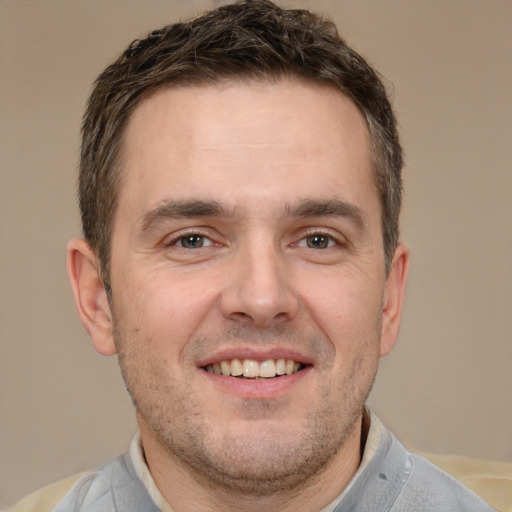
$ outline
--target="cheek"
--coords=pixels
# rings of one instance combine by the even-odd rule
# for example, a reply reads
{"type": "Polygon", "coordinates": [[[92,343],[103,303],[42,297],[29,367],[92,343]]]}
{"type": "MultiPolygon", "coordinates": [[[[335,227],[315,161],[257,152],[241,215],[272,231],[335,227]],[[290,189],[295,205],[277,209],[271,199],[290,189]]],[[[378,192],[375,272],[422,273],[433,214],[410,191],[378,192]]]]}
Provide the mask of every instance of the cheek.
{"type": "Polygon", "coordinates": [[[317,287],[309,286],[303,288],[302,300],[309,315],[334,344],[344,346],[353,344],[360,340],[368,337],[371,333],[374,337],[376,328],[378,328],[382,309],[382,300],[380,292],[374,282],[373,286],[364,286],[359,280],[347,275],[334,274],[321,280],[322,286],[317,287]]]}
{"type": "Polygon", "coordinates": [[[122,293],[114,295],[114,309],[118,330],[123,342],[127,342],[136,337],[141,345],[161,346],[163,352],[172,352],[176,356],[194,335],[200,325],[211,310],[216,294],[212,286],[205,286],[205,281],[197,276],[184,274],[178,275],[174,272],[160,270],[148,273],[142,276],[132,273],[132,279],[124,279],[122,293]]]}

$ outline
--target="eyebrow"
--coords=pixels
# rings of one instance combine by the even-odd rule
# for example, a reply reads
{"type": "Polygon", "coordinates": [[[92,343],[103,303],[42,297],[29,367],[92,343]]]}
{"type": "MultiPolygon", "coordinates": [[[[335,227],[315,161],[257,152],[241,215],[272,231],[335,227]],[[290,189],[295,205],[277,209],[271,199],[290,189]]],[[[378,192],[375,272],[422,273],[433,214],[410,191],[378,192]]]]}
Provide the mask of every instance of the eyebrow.
{"type": "Polygon", "coordinates": [[[306,218],[313,217],[345,217],[353,221],[362,229],[366,228],[368,219],[366,213],[360,208],[355,205],[340,199],[317,200],[311,199],[306,199],[293,204],[287,207],[287,215],[294,217],[306,218]]]}
{"type": "MultiPolygon", "coordinates": [[[[141,221],[142,232],[148,231],[161,222],[166,220],[203,217],[218,217],[231,218],[235,216],[237,210],[215,200],[191,199],[184,200],[168,200],[143,215],[141,221]]],[[[314,199],[305,199],[285,206],[285,216],[290,217],[302,218],[323,217],[344,217],[351,220],[363,230],[367,224],[367,217],[364,211],[358,207],[341,199],[318,200],[314,199]]]]}
{"type": "Polygon", "coordinates": [[[216,200],[207,200],[190,199],[186,200],[169,200],[144,214],[141,223],[143,232],[149,230],[154,226],[163,220],[202,217],[230,217],[234,216],[234,211],[216,200]]]}

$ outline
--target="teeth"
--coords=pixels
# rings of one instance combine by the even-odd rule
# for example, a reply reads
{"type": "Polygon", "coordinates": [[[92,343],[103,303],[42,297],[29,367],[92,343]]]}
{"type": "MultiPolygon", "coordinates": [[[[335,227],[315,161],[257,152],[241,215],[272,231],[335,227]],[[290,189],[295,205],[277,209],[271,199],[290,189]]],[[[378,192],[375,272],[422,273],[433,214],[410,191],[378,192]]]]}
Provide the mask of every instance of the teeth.
{"type": "Polygon", "coordinates": [[[230,371],[231,371],[230,365],[228,361],[221,361],[220,366],[221,364],[221,370],[223,375],[228,376],[230,375],[230,371]]]}
{"type": "Polygon", "coordinates": [[[231,360],[231,365],[230,374],[233,376],[241,376],[243,373],[243,366],[240,360],[236,359],[231,360]]]}
{"type": "Polygon", "coordinates": [[[276,366],[273,360],[269,360],[262,362],[260,365],[259,372],[259,376],[262,377],[268,378],[275,377],[276,375],[276,366]]]}
{"type": "Polygon", "coordinates": [[[251,379],[262,378],[271,378],[282,375],[290,375],[298,372],[302,368],[301,364],[293,360],[278,359],[274,360],[270,359],[260,363],[256,360],[246,359],[242,361],[238,359],[234,359],[230,361],[226,360],[208,365],[205,369],[210,373],[214,373],[219,375],[240,377],[241,376],[251,379]]]}
{"type": "Polygon", "coordinates": [[[249,378],[254,378],[259,376],[259,365],[257,361],[246,359],[243,363],[243,373],[244,377],[249,378]]]}

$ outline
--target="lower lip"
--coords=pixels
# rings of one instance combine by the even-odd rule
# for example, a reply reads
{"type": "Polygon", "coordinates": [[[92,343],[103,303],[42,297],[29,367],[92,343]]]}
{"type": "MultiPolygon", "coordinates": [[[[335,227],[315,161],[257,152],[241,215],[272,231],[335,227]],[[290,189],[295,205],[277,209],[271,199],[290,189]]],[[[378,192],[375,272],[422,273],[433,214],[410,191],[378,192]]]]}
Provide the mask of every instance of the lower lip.
{"type": "Polygon", "coordinates": [[[247,399],[268,399],[281,396],[287,392],[308,375],[311,370],[312,366],[308,366],[297,373],[263,380],[243,379],[211,373],[202,369],[200,370],[206,378],[210,379],[213,383],[229,393],[247,399]]]}

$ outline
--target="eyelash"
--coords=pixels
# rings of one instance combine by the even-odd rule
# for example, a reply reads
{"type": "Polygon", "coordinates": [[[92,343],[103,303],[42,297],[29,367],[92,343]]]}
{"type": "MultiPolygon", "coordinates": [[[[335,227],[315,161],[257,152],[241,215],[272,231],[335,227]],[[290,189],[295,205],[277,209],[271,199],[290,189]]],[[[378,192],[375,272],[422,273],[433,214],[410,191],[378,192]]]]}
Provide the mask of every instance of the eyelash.
{"type": "MultiPolygon", "coordinates": [[[[195,230],[191,230],[174,237],[169,241],[164,243],[164,247],[170,247],[177,246],[181,249],[192,250],[216,245],[212,238],[205,234],[195,230]],[[185,247],[183,244],[186,239],[189,239],[194,236],[202,238],[203,243],[198,247],[185,247]],[[209,241],[205,246],[204,243],[205,240],[209,241]]],[[[324,231],[314,230],[303,235],[298,242],[292,244],[292,246],[301,247],[316,250],[323,250],[330,249],[334,247],[344,245],[339,239],[324,231]],[[327,247],[312,247],[308,245],[308,239],[312,237],[319,237],[327,239],[327,247]]]]}
{"type": "Polygon", "coordinates": [[[344,244],[339,240],[339,239],[324,231],[320,230],[315,230],[308,232],[302,236],[300,240],[294,245],[298,246],[302,246],[301,243],[305,242],[307,248],[318,250],[323,250],[330,249],[336,246],[340,246],[344,244]],[[319,237],[327,239],[327,247],[311,247],[307,245],[307,240],[312,237],[319,237]]]}
{"type": "Polygon", "coordinates": [[[208,247],[216,244],[212,239],[212,238],[207,235],[195,230],[191,230],[191,231],[179,234],[179,236],[175,236],[170,240],[164,242],[164,246],[167,247],[179,246],[179,248],[184,249],[196,249],[204,247],[208,247]],[[189,238],[194,237],[199,237],[204,240],[208,240],[210,242],[206,245],[202,245],[198,247],[184,247],[182,242],[189,238]],[[181,240],[181,246],[179,244],[181,240]]]}

